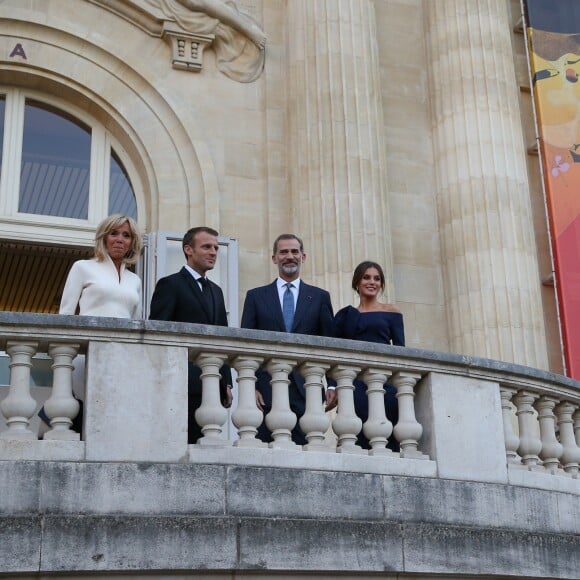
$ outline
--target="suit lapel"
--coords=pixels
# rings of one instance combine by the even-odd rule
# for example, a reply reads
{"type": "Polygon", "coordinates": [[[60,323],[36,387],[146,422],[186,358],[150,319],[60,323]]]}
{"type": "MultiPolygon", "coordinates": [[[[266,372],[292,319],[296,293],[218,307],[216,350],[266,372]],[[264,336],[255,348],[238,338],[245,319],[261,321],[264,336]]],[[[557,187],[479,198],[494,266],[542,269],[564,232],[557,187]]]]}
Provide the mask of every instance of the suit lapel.
{"type": "MultiPolygon", "coordinates": [[[[187,269],[183,266],[181,273],[199,305],[205,314],[205,315],[209,324],[213,323],[213,321],[207,306],[205,303],[201,290],[198,283],[196,282],[194,278],[187,269]]],[[[212,293],[212,300],[213,298],[213,291],[212,293]]],[[[214,309],[215,307],[215,301],[214,303],[214,309]]]]}
{"type": "Polygon", "coordinates": [[[293,323],[293,333],[300,323],[304,319],[312,304],[313,297],[310,286],[301,281],[300,284],[296,308],[293,323]]]}
{"type": "Polygon", "coordinates": [[[279,296],[277,285],[277,279],[273,283],[266,287],[265,297],[265,301],[272,314],[272,316],[275,321],[279,331],[286,332],[279,296]]]}

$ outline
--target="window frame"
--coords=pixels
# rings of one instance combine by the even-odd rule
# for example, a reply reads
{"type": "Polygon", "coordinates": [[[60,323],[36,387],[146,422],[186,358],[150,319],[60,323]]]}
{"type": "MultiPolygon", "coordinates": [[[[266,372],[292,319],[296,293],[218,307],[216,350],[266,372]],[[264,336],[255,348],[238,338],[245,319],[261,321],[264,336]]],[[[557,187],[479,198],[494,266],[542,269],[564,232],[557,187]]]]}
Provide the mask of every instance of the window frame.
{"type": "Polygon", "coordinates": [[[6,239],[37,240],[39,235],[44,236],[50,241],[63,243],[92,244],[95,227],[109,214],[110,162],[113,149],[125,170],[134,192],[139,224],[143,222],[143,203],[137,192],[143,190],[138,174],[125,150],[101,122],[77,106],[57,97],[31,90],[0,85],[0,93],[4,98],[5,106],[4,133],[2,147],[2,165],[0,173],[0,230],[6,239]],[[88,207],[87,219],[24,213],[18,211],[19,202],[25,108],[27,100],[46,105],[58,112],[74,117],[90,128],[91,144],[88,207]]]}

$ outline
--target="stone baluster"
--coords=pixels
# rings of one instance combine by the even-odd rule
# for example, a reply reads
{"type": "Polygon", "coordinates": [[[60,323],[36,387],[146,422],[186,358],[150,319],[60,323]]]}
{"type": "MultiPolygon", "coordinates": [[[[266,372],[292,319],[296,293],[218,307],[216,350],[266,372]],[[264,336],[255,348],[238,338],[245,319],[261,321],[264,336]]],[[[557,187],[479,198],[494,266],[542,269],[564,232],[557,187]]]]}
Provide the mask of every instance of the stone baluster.
{"type": "Polygon", "coordinates": [[[338,401],[337,413],[332,425],[333,430],[338,439],[336,452],[342,453],[364,454],[365,450],[361,449],[356,443],[358,434],[361,430],[362,426],[362,420],[355,414],[354,399],[354,388],[353,381],[358,375],[361,369],[359,368],[342,365],[338,365],[332,369],[331,373],[337,384],[336,388],[338,401]]]}
{"type": "Polygon", "coordinates": [[[229,441],[223,438],[222,427],[228,417],[227,411],[221,403],[220,388],[220,374],[219,370],[226,360],[226,355],[216,354],[207,354],[201,353],[196,360],[196,364],[201,368],[202,392],[202,403],[195,413],[195,418],[202,431],[203,435],[198,441],[198,445],[228,445],[229,441]]]}
{"type": "Polygon", "coordinates": [[[563,447],[556,437],[554,408],[558,402],[557,400],[543,395],[534,405],[538,413],[538,417],[540,429],[540,435],[542,443],[542,448],[539,455],[543,463],[543,467],[551,473],[555,473],[558,469],[560,462],[559,460],[563,452],[563,447]]]}
{"type": "Polygon", "coordinates": [[[508,463],[520,463],[520,459],[517,453],[517,451],[519,444],[519,438],[514,429],[512,408],[510,403],[512,398],[515,394],[517,390],[502,386],[500,389],[500,393],[502,412],[505,445],[506,447],[506,458],[508,463]]]}
{"type": "Polygon", "coordinates": [[[407,458],[426,458],[429,457],[418,450],[418,442],[422,435],[424,429],[416,419],[414,404],[414,388],[416,384],[421,378],[421,374],[412,372],[402,371],[395,374],[391,381],[397,389],[397,397],[399,409],[399,418],[397,424],[394,428],[394,434],[400,445],[400,456],[407,458]]]}
{"type": "Polygon", "coordinates": [[[577,407],[568,402],[564,401],[555,407],[556,416],[557,416],[560,433],[560,441],[563,448],[563,452],[560,458],[560,461],[565,471],[574,477],[578,476],[580,464],[580,447],[575,440],[573,422],[573,415],[577,407]]]}
{"type": "Polygon", "coordinates": [[[580,408],[574,412],[573,416],[574,426],[574,430],[576,442],[577,445],[580,446],[580,408]]]}
{"type": "Polygon", "coordinates": [[[238,386],[238,402],[236,410],[232,413],[232,420],[238,431],[239,439],[234,442],[234,446],[241,447],[267,447],[266,443],[261,441],[256,438],[257,430],[263,419],[263,412],[257,407],[255,393],[256,371],[263,360],[251,357],[240,356],[233,359],[233,365],[237,372],[238,376],[237,380],[238,386]]]}
{"type": "Polygon", "coordinates": [[[520,439],[518,451],[523,463],[531,470],[539,467],[539,453],[542,448],[542,441],[537,435],[536,425],[537,425],[533,410],[533,403],[539,397],[531,392],[522,390],[517,393],[513,400],[517,408],[516,413],[518,420],[520,439]]]}
{"type": "Polygon", "coordinates": [[[304,415],[300,419],[299,424],[306,437],[308,443],[302,447],[307,451],[333,451],[325,442],[325,434],[330,425],[330,421],[325,412],[322,402],[323,383],[325,374],[329,367],[322,364],[306,362],[299,367],[299,371],[305,379],[306,407],[304,415]]]}
{"type": "Polygon", "coordinates": [[[288,377],[293,368],[296,364],[296,361],[275,358],[269,361],[267,365],[267,370],[271,374],[272,400],[272,409],[266,416],[265,423],[272,434],[273,442],[269,444],[269,448],[279,448],[294,449],[298,446],[291,440],[291,433],[297,422],[297,418],[290,408],[288,386],[290,381],[288,377]]]}
{"type": "Polygon", "coordinates": [[[362,380],[366,383],[367,387],[368,409],[369,409],[368,418],[363,427],[363,432],[369,441],[371,448],[368,455],[385,455],[394,453],[386,447],[388,439],[393,431],[393,426],[386,416],[384,400],[384,384],[393,373],[374,369],[369,369],[362,375],[362,380]]]}
{"type": "Polygon", "coordinates": [[[80,434],[71,430],[73,420],[78,414],[80,405],[73,395],[72,384],[73,360],[77,354],[80,344],[50,344],[48,351],[49,355],[53,360],[53,382],[51,395],[44,405],[44,410],[50,421],[51,429],[44,434],[43,439],[48,440],[80,440],[80,434]]]}
{"type": "Polygon", "coordinates": [[[30,393],[30,372],[32,365],[32,359],[38,348],[38,343],[8,341],[6,351],[11,360],[9,365],[10,371],[10,383],[9,394],[0,404],[0,409],[6,419],[7,430],[0,434],[0,439],[34,440],[38,437],[29,428],[29,422],[37,407],[37,403],[30,393]]]}

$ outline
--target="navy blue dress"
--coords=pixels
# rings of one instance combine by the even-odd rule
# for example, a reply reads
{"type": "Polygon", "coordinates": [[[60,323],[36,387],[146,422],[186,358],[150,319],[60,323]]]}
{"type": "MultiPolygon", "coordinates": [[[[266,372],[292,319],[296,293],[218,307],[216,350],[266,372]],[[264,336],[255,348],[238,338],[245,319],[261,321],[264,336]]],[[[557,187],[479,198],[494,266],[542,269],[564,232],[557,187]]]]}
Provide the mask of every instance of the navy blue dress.
{"type": "MultiPolygon", "coordinates": [[[[403,315],[399,312],[387,312],[383,311],[369,312],[360,312],[350,305],[337,312],[335,319],[337,330],[337,336],[341,338],[401,346],[405,346],[403,315]]],[[[358,379],[353,382],[355,387],[354,396],[355,411],[364,423],[368,418],[368,399],[366,393],[367,388],[364,382],[358,379]]],[[[385,382],[385,409],[387,417],[395,426],[398,420],[398,407],[395,386],[385,382]]],[[[370,448],[369,442],[362,431],[358,437],[358,444],[365,449],[370,448]]],[[[392,434],[386,447],[394,451],[399,451],[399,445],[392,434]]]]}

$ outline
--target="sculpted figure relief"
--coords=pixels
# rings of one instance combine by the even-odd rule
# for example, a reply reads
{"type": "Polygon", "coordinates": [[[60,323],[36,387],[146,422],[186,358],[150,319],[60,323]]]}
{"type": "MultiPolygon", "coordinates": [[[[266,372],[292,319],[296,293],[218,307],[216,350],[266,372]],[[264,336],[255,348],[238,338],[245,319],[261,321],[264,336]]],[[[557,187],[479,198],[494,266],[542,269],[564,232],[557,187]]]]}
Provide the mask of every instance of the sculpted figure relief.
{"type": "Polygon", "coordinates": [[[221,0],[140,0],[146,4],[161,11],[166,19],[176,21],[185,31],[201,34],[212,34],[216,37],[212,45],[215,51],[219,70],[231,78],[240,82],[251,82],[260,76],[264,63],[264,51],[266,36],[257,23],[249,16],[239,12],[235,3],[221,0]]]}
{"type": "Polygon", "coordinates": [[[264,49],[266,40],[266,36],[257,24],[249,17],[238,11],[234,3],[230,4],[220,0],[178,0],[176,1],[190,10],[204,12],[208,15],[220,20],[223,24],[227,25],[247,36],[260,50],[264,49]]]}

